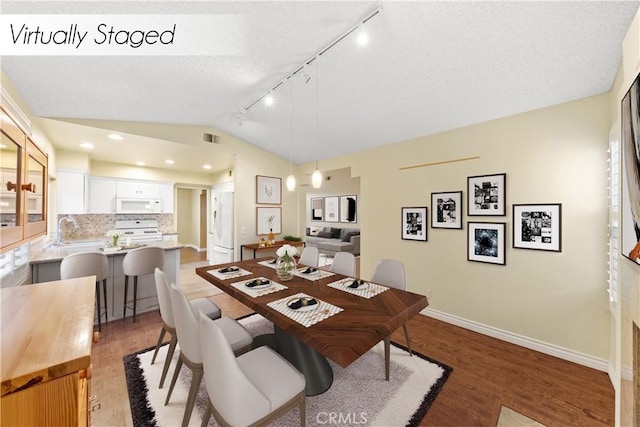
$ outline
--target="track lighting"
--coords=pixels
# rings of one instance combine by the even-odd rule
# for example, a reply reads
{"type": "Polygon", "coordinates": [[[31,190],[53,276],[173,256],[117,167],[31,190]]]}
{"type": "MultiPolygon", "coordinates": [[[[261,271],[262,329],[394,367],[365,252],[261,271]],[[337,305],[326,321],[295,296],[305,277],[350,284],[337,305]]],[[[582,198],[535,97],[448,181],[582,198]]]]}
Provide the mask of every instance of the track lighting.
{"type": "Polygon", "coordinates": [[[295,178],[293,174],[292,166],[293,144],[293,82],[294,81],[290,80],[290,174],[286,180],[286,186],[288,191],[294,191],[296,186],[296,182],[295,178]]]}
{"type": "Polygon", "coordinates": [[[356,37],[357,44],[361,46],[365,46],[368,43],[369,39],[367,32],[363,29],[362,25],[360,25],[358,31],[358,33],[356,37]]]}

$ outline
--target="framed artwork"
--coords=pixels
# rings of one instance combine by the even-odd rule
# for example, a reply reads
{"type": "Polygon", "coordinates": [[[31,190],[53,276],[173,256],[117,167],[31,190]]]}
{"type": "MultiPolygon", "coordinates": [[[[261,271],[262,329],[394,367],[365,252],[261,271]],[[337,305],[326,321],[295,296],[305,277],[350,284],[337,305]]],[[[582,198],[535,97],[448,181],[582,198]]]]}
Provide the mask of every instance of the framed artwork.
{"type": "Polygon", "coordinates": [[[408,240],[427,241],[427,207],[402,207],[402,240],[408,240]]]}
{"type": "Polygon", "coordinates": [[[498,174],[468,177],[468,216],[502,216],[506,215],[506,173],[498,174]]]}
{"type": "Polygon", "coordinates": [[[324,197],[324,211],[325,215],[324,222],[338,222],[339,206],[339,196],[332,196],[330,197],[324,197]]]}
{"type": "Polygon", "coordinates": [[[561,204],[556,203],[552,204],[513,204],[513,248],[531,249],[561,252],[561,204]]]}
{"type": "Polygon", "coordinates": [[[273,204],[277,205],[281,204],[282,178],[274,177],[256,175],[256,204],[273,204]]]}
{"type": "Polygon", "coordinates": [[[621,254],[636,263],[640,263],[638,251],[640,247],[640,135],[637,131],[640,127],[640,108],[637,103],[640,98],[640,74],[639,74],[621,101],[621,131],[622,169],[620,200],[620,240],[621,254]]]}
{"type": "Polygon", "coordinates": [[[340,222],[346,223],[350,223],[357,222],[357,195],[348,195],[346,196],[340,196],[340,222]]]}
{"type": "Polygon", "coordinates": [[[311,207],[311,221],[323,221],[324,218],[323,213],[323,203],[324,199],[322,197],[318,198],[312,198],[310,199],[311,207]]]}
{"type": "Polygon", "coordinates": [[[505,231],[506,223],[492,223],[468,222],[468,260],[473,261],[503,265],[506,265],[505,252],[505,231]]]}
{"type": "Polygon", "coordinates": [[[271,231],[275,234],[281,234],[281,207],[257,207],[256,218],[257,223],[256,226],[256,231],[258,235],[266,235],[271,231]]]}
{"type": "Polygon", "coordinates": [[[441,192],[431,193],[431,206],[432,210],[431,225],[432,228],[462,229],[462,191],[456,191],[454,192],[441,192]]]}

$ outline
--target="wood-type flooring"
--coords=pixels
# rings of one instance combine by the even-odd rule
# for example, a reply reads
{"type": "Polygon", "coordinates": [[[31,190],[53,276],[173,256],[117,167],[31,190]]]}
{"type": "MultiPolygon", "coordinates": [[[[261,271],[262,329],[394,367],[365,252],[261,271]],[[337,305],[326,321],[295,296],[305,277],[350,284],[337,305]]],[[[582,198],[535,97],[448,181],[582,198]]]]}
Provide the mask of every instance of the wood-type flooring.
{"type": "MultiPolygon", "coordinates": [[[[414,350],[454,367],[452,374],[421,423],[424,426],[495,426],[502,404],[546,426],[610,426],[614,424],[614,391],[606,373],[598,371],[498,340],[418,314],[407,323],[414,350]]],[[[94,344],[92,358],[93,373],[91,394],[97,396],[93,404],[100,403],[101,408],[93,412],[92,421],[93,426],[132,426],[122,360],[124,355],[155,345],[162,322],[158,311],[138,315],[136,325],[129,318],[104,324],[100,342],[94,344]]],[[[210,297],[227,316],[238,317],[251,313],[249,309],[225,294],[220,294],[210,297]]],[[[197,262],[202,254],[181,255],[183,263],[197,262]]],[[[405,344],[401,327],[392,337],[394,341],[405,344]]]]}

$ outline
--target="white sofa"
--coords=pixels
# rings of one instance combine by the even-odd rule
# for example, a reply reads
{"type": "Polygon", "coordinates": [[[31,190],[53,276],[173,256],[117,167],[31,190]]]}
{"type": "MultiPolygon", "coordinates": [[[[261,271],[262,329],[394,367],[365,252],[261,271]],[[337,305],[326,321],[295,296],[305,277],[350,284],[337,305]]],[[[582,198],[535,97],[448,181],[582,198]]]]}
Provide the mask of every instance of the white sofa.
{"type": "Polygon", "coordinates": [[[349,252],[359,256],[360,252],[360,230],[355,228],[348,228],[326,227],[315,231],[312,227],[307,229],[307,235],[305,240],[307,246],[314,246],[318,248],[319,252],[331,256],[335,255],[338,252],[349,252]],[[340,230],[334,231],[332,235],[332,230],[340,230]]]}

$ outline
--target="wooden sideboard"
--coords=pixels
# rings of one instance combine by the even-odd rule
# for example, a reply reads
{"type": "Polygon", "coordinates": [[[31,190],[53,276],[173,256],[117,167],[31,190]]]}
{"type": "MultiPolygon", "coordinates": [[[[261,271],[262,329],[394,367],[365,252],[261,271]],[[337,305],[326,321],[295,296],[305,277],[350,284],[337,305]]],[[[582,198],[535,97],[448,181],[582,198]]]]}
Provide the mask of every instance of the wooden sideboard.
{"type": "Polygon", "coordinates": [[[93,335],[95,284],[95,277],[80,278],[0,289],[1,322],[0,327],[1,388],[0,409],[0,424],[9,426],[84,426],[89,424],[88,402],[90,391],[90,360],[93,335]]]}

